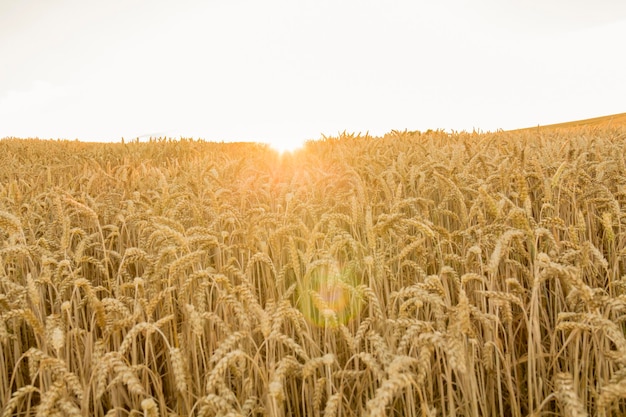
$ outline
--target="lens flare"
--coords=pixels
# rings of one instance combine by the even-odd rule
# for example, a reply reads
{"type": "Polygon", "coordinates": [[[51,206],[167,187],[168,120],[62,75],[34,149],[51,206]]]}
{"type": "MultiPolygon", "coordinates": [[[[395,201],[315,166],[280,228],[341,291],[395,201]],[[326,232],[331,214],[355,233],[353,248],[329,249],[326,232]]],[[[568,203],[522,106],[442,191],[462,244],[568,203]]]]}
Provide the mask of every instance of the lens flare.
{"type": "Polygon", "coordinates": [[[299,289],[299,306],[304,315],[311,323],[321,327],[335,327],[349,322],[359,311],[362,298],[355,287],[353,276],[350,272],[342,269],[336,261],[329,261],[328,263],[319,265],[305,275],[303,284],[299,289]]]}

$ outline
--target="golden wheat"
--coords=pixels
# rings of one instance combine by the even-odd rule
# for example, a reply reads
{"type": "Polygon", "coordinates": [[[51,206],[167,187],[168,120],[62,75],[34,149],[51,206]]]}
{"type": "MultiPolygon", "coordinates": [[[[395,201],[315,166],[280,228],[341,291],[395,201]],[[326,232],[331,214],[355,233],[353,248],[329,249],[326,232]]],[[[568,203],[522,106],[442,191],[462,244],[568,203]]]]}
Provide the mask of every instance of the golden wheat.
{"type": "Polygon", "coordinates": [[[620,416],[626,414],[626,269],[626,135],[623,128],[581,129],[485,133],[393,132],[382,137],[350,135],[309,142],[302,151],[280,156],[264,145],[250,143],[224,144],[183,139],[111,144],[9,139],[0,142],[0,362],[0,406],[3,415],[143,415],[319,416],[402,415],[620,416]]]}

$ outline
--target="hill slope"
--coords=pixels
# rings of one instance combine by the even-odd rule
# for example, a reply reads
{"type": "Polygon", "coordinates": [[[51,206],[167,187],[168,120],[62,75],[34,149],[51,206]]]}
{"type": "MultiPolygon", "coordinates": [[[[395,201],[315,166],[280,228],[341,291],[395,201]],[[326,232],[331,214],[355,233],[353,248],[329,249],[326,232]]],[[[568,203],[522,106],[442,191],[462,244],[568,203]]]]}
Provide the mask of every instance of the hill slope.
{"type": "Polygon", "coordinates": [[[588,127],[598,127],[621,126],[626,126],[626,113],[620,113],[618,114],[610,115],[561,123],[547,125],[541,126],[537,126],[519,129],[515,129],[512,131],[521,131],[533,129],[544,129],[565,128],[588,127]]]}

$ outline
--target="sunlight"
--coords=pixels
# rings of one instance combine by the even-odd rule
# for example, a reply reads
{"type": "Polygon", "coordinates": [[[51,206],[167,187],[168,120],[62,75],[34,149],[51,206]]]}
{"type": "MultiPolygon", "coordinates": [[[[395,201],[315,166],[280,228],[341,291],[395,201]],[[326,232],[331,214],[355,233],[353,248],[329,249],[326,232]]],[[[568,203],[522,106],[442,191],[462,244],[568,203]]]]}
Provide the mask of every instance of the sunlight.
{"type": "Polygon", "coordinates": [[[277,140],[275,141],[266,141],[266,143],[280,154],[289,153],[296,151],[300,149],[304,146],[305,140],[277,140]]]}

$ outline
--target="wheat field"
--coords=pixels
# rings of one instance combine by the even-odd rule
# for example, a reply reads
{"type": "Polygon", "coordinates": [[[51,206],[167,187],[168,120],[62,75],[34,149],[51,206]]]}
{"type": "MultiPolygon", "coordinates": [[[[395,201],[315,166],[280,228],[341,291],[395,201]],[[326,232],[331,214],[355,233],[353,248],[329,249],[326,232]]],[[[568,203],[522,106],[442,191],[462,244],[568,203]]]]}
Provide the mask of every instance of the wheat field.
{"type": "Polygon", "coordinates": [[[3,416],[494,416],[617,416],[626,414],[626,129],[614,127],[495,133],[393,132],[379,138],[346,134],[307,143],[302,150],[282,156],[263,144],[160,140],[113,144],[7,139],[0,141],[0,407],[3,416]]]}

